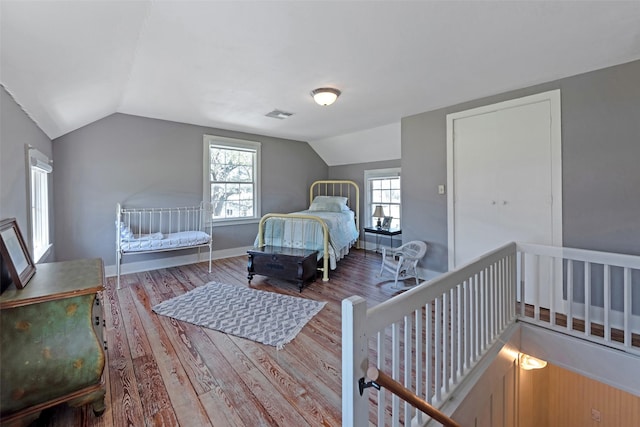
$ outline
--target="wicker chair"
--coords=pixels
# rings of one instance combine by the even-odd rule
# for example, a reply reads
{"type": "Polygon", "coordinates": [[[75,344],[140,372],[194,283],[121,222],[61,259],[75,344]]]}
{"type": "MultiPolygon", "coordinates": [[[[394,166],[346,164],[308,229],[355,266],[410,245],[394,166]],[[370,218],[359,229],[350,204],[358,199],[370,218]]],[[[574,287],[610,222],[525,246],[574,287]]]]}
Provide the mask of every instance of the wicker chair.
{"type": "Polygon", "coordinates": [[[385,270],[393,274],[395,281],[393,286],[397,288],[398,280],[404,280],[408,278],[414,277],[418,286],[419,280],[417,269],[417,263],[425,256],[428,247],[426,243],[421,241],[410,241],[396,248],[389,249],[382,247],[382,262],[380,271],[378,276],[381,276],[385,270]]]}

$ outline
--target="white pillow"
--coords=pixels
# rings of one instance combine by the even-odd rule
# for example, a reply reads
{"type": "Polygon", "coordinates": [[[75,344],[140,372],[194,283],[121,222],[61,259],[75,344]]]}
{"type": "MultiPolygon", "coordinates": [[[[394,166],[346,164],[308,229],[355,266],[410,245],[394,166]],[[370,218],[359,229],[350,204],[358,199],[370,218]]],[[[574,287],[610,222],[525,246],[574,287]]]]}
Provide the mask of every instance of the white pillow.
{"type": "Polygon", "coordinates": [[[135,239],[134,233],[131,231],[130,227],[126,226],[124,222],[118,221],[116,221],[116,227],[119,227],[119,231],[120,235],[122,241],[127,241],[135,239]]]}
{"type": "Polygon", "coordinates": [[[311,204],[309,208],[310,211],[324,211],[337,212],[348,211],[349,209],[347,205],[348,198],[339,196],[316,196],[311,204]]]}
{"type": "Polygon", "coordinates": [[[165,237],[164,236],[161,232],[155,232],[157,233],[145,234],[135,235],[133,239],[129,239],[132,240],[138,240],[142,241],[153,240],[161,240],[165,237]]]}

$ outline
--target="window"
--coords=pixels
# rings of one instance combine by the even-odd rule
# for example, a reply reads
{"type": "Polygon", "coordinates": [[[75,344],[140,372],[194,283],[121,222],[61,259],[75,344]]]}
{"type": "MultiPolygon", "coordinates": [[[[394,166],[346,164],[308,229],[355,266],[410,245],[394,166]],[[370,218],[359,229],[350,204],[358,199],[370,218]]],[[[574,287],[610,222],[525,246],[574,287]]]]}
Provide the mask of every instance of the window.
{"type": "Polygon", "coordinates": [[[34,260],[36,263],[43,259],[51,246],[50,234],[49,199],[49,174],[53,170],[49,160],[44,154],[33,148],[28,148],[29,174],[30,202],[30,229],[29,229],[31,249],[34,260]]]}
{"type": "Polygon", "coordinates": [[[389,169],[369,170],[365,171],[365,178],[366,192],[365,196],[366,218],[367,226],[375,226],[377,222],[378,218],[373,216],[376,206],[382,206],[385,216],[392,217],[390,228],[401,228],[401,189],[400,168],[389,169]]]}
{"type": "Polygon", "coordinates": [[[260,218],[260,187],[259,183],[260,169],[260,143],[208,135],[204,135],[204,200],[213,203],[213,221],[228,224],[235,224],[250,221],[254,221],[260,218]]]}

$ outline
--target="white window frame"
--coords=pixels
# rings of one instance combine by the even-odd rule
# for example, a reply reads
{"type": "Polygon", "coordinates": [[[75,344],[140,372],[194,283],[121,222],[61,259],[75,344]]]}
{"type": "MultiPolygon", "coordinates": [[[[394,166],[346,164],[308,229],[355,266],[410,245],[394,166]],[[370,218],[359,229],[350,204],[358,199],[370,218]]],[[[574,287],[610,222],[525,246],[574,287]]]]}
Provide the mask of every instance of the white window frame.
{"type": "Polygon", "coordinates": [[[46,155],[33,147],[27,146],[27,179],[29,192],[28,203],[28,220],[29,224],[28,231],[28,245],[35,263],[39,262],[47,257],[53,245],[51,238],[51,217],[50,212],[51,198],[49,174],[53,171],[52,163],[46,155]]]}
{"type": "MultiPolygon", "coordinates": [[[[365,196],[365,220],[367,228],[375,226],[371,213],[373,212],[372,195],[372,191],[370,183],[373,179],[393,178],[397,177],[400,178],[400,184],[402,187],[401,178],[401,168],[385,168],[387,169],[364,170],[365,196]]],[[[393,218],[398,220],[397,228],[402,228],[402,207],[401,200],[398,204],[400,214],[400,218],[393,218]]],[[[391,216],[389,211],[385,210],[386,216],[391,216]]]]}
{"type": "Polygon", "coordinates": [[[203,139],[203,200],[206,202],[211,202],[211,183],[209,179],[210,166],[210,147],[215,146],[223,148],[248,150],[254,152],[254,156],[253,184],[254,188],[253,201],[254,211],[252,216],[239,218],[221,219],[213,219],[210,221],[218,226],[233,225],[259,222],[261,215],[261,184],[260,180],[261,172],[261,143],[253,141],[204,134],[203,139]]]}

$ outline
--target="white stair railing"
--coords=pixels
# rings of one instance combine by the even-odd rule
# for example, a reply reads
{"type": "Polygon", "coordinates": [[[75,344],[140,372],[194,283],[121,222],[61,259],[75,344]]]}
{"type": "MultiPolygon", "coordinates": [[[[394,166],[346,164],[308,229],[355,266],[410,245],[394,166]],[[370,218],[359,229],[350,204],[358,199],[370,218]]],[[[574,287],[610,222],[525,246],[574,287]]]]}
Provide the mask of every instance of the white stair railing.
{"type": "Polygon", "coordinates": [[[446,401],[501,334],[515,319],[620,350],[635,355],[640,355],[640,307],[632,302],[640,300],[640,257],[636,256],[539,245],[510,243],[456,270],[443,275],[369,309],[364,299],[354,296],[342,302],[343,354],[343,426],[365,426],[369,424],[369,401],[377,406],[377,425],[423,424],[427,421],[423,414],[396,396],[390,396],[382,389],[368,397],[361,397],[361,389],[367,385],[366,369],[373,365],[437,408],[446,401]]]}
{"type": "MultiPolygon", "coordinates": [[[[342,301],[342,320],[343,426],[365,426],[369,424],[367,396],[361,397],[360,390],[366,382],[366,371],[370,365],[391,373],[391,377],[437,408],[447,399],[506,327],[516,320],[516,276],[517,256],[515,243],[510,243],[458,269],[408,291],[368,310],[365,299],[355,296],[342,301]]],[[[377,406],[377,426],[426,423],[426,416],[395,395],[390,396],[383,389],[369,397],[377,406]]]]}
{"type": "Polygon", "coordinates": [[[633,300],[640,301],[640,257],[629,255],[529,244],[516,244],[519,255],[518,263],[519,295],[525,295],[525,304],[519,306],[520,320],[640,356],[640,310],[633,312],[633,300]]]}

